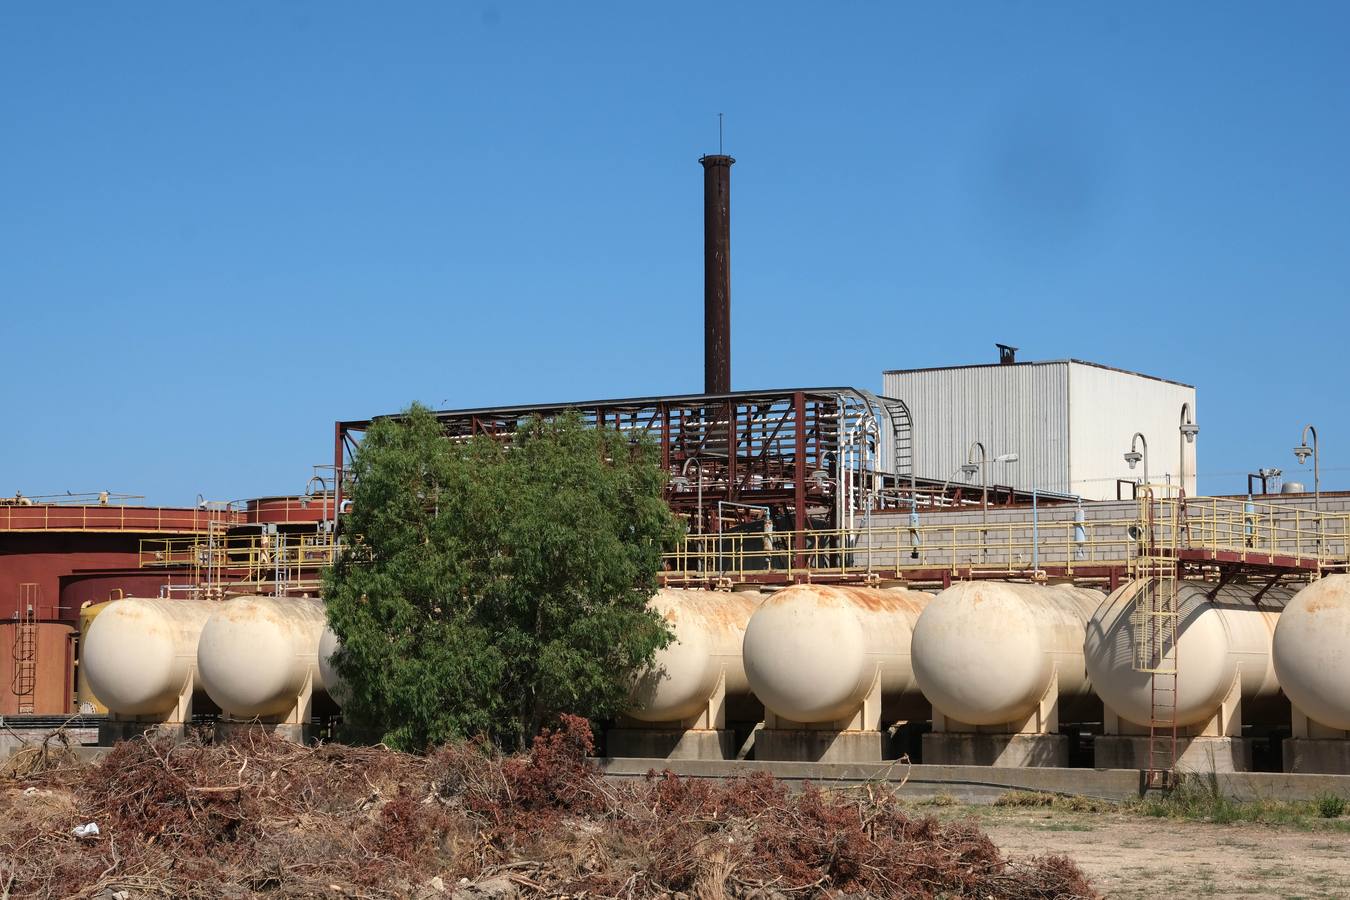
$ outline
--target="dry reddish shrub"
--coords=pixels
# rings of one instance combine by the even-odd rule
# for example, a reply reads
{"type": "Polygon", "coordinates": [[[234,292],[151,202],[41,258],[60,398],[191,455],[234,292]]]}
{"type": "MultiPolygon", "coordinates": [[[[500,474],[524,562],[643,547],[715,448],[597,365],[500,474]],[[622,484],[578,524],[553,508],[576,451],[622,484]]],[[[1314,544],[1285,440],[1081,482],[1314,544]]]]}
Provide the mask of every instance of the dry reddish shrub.
{"type": "Polygon", "coordinates": [[[655,897],[680,891],[699,897],[850,896],[919,898],[974,897],[1010,900],[1070,900],[1095,896],[1078,868],[1063,856],[1008,861],[975,825],[911,817],[890,790],[836,792],[807,787],[795,793],[763,771],[724,781],[683,778],[667,771],[634,782],[607,782],[587,759],[592,740],[585,720],[569,717],[537,738],[529,755],[504,759],[481,741],[450,745],[427,757],[338,745],[307,748],[260,736],[220,744],[127,741],[83,774],[57,769],[0,786],[0,886],[15,896],[90,896],[103,887],[159,896],[404,897],[425,894],[427,880],[438,874],[446,884],[504,873],[538,896],[655,897]],[[103,833],[97,840],[78,840],[69,833],[75,823],[96,820],[103,833]]]}
{"type": "Polygon", "coordinates": [[[605,808],[603,794],[598,788],[601,777],[589,760],[594,748],[589,722],[580,716],[563,715],[556,729],[546,730],[534,738],[531,751],[526,757],[510,759],[503,764],[503,773],[509,786],[514,806],[524,811],[537,812],[550,810],[578,814],[598,814],[605,808]]]}

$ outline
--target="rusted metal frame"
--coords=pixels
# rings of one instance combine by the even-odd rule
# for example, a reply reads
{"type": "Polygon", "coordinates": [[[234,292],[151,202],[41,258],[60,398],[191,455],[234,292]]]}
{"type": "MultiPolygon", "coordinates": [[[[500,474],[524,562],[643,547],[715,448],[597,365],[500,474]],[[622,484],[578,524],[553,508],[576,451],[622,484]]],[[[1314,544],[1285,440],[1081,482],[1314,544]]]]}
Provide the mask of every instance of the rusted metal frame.
{"type": "Polygon", "coordinates": [[[805,557],[807,520],[806,501],[806,432],[804,426],[804,419],[806,412],[805,394],[798,390],[793,396],[793,414],[795,418],[794,436],[795,440],[794,491],[794,554],[792,568],[800,574],[806,567],[805,557]]]}
{"type": "Polygon", "coordinates": [[[1314,559],[1271,554],[1261,554],[1261,561],[1253,561],[1248,554],[1236,551],[1197,549],[1181,550],[1178,554],[1178,560],[1190,562],[1214,562],[1242,566],[1250,570],[1281,569],[1309,571],[1317,568],[1318,562],[1314,559]]]}
{"type": "Polygon", "coordinates": [[[774,443],[781,432],[790,415],[795,415],[795,410],[796,398],[801,392],[796,392],[792,401],[792,408],[777,411],[781,413],[775,426],[772,432],[765,436],[760,451],[755,458],[763,458],[770,448],[774,443]]]}
{"type": "Polygon", "coordinates": [[[669,473],[671,466],[671,451],[672,447],[670,437],[671,429],[670,410],[668,404],[660,403],[653,415],[660,415],[660,438],[662,458],[662,468],[669,473]]]}
{"type": "Polygon", "coordinates": [[[345,427],[343,422],[336,422],[334,432],[334,454],[335,486],[335,519],[339,518],[336,511],[341,509],[342,497],[342,487],[344,478],[345,448],[344,440],[345,434],[345,427]]]}
{"type": "Polygon", "coordinates": [[[739,411],[737,402],[732,400],[728,402],[727,429],[727,457],[728,499],[734,501],[740,494],[738,482],[737,464],[739,453],[739,440],[737,427],[739,416],[739,411]]]}

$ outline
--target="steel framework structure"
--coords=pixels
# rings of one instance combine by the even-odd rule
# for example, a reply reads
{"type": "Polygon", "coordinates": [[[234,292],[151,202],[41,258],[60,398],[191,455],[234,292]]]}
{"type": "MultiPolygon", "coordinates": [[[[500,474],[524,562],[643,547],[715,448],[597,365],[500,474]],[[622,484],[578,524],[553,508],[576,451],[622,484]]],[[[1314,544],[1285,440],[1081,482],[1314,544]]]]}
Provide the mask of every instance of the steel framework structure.
{"type": "MultiPolygon", "coordinates": [[[[912,463],[913,423],[904,402],[851,387],[823,387],[590,401],[441,411],[435,413],[451,441],[482,435],[506,438],[531,417],[549,418],[573,409],[594,427],[650,436],[656,443],[669,478],[665,496],[674,511],[686,519],[691,535],[773,530],[802,534],[813,530],[857,527],[873,510],[965,506],[980,502],[980,489],[917,477],[912,463]]],[[[348,460],[373,420],[336,422],[334,456],[339,491],[343,490],[348,460]]],[[[994,504],[1025,502],[1030,496],[1000,487],[990,487],[994,504]]],[[[809,542],[802,537],[796,549],[804,553],[809,542]]],[[[1042,494],[1042,502],[1068,499],[1042,494]]]]}

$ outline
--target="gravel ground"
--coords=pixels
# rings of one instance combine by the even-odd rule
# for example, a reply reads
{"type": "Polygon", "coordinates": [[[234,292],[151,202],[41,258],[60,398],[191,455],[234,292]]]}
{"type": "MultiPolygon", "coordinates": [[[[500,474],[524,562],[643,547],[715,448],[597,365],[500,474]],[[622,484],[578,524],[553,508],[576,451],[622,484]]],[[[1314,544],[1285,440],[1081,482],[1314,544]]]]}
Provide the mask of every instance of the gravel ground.
{"type": "Polygon", "coordinates": [[[1067,854],[1084,870],[1096,889],[1109,898],[1147,898],[1207,896],[1242,898],[1350,898],[1350,836],[1346,820],[1306,827],[1207,823],[1154,818],[1116,812],[1080,813],[1043,809],[983,807],[948,807],[935,811],[941,819],[974,817],[999,847],[1012,856],[1052,852],[1067,854]]]}

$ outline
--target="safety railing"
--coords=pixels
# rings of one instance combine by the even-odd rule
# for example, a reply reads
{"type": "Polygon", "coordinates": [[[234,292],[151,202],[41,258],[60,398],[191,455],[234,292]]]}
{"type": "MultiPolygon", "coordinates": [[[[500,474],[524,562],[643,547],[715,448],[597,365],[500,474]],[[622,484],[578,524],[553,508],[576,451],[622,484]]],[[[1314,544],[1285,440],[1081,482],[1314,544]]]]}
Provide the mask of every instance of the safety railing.
{"type": "Polygon", "coordinates": [[[1006,520],[1006,510],[998,522],[924,523],[865,528],[792,532],[730,532],[688,535],[664,557],[664,579],[669,583],[718,579],[731,581],[788,580],[799,578],[864,578],[870,575],[946,572],[953,577],[1034,576],[1048,571],[1065,576],[1103,567],[1131,569],[1144,552],[1180,559],[1319,570],[1345,568],[1350,560],[1350,513],[1320,513],[1306,508],[1219,498],[1158,498],[1144,491],[1135,517],[1104,519],[1006,520]]]}
{"type": "Polygon", "coordinates": [[[681,577],[750,580],[766,575],[828,577],[940,570],[959,576],[963,574],[1027,574],[1051,566],[1070,575],[1077,569],[1125,563],[1136,541],[1131,531],[1134,519],[1119,520],[946,524],[796,532],[759,532],[688,535],[665,558],[667,581],[681,577]]]}
{"type": "Polygon", "coordinates": [[[1205,551],[1253,564],[1343,565],[1350,551],[1350,514],[1320,512],[1299,506],[1263,503],[1225,498],[1197,498],[1188,500],[1164,499],[1152,501],[1158,510],[1155,520],[1163,531],[1156,539],[1160,546],[1174,546],[1182,551],[1205,551]],[[1178,530],[1175,535],[1164,532],[1173,526],[1178,530]]]}
{"type": "Polygon", "coordinates": [[[265,535],[230,536],[214,541],[193,538],[141,539],[139,547],[139,565],[144,568],[187,567],[204,571],[219,571],[230,577],[248,580],[264,580],[279,570],[313,570],[331,565],[338,547],[329,535],[265,535]]]}
{"type": "Polygon", "coordinates": [[[205,532],[213,521],[243,522],[242,515],[232,511],[176,507],[102,506],[75,506],[55,504],[10,505],[0,505],[0,532],[19,531],[160,532],[192,533],[205,532]]]}

